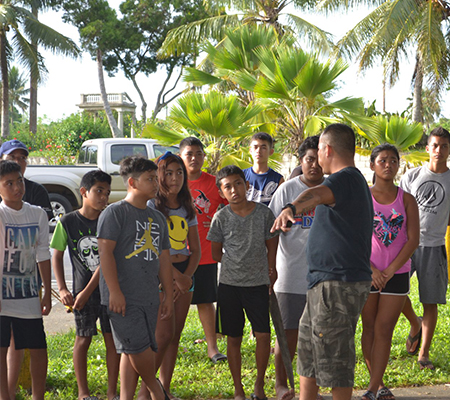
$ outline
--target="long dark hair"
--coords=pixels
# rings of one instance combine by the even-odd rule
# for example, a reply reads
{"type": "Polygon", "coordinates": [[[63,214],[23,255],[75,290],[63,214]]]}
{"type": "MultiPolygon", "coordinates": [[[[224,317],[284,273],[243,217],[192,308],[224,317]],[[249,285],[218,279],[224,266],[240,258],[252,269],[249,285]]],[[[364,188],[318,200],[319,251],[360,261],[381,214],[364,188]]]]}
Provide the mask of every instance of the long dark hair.
{"type": "MultiPolygon", "coordinates": [[[[384,143],[375,147],[372,151],[370,157],[370,161],[372,164],[376,162],[375,161],[378,155],[383,151],[389,151],[393,153],[396,157],[399,162],[400,160],[400,156],[398,150],[394,145],[388,143],[384,143]]],[[[376,176],[374,172],[372,182],[373,180],[373,184],[375,184],[376,176]]]]}
{"type": "Polygon", "coordinates": [[[196,211],[193,204],[193,200],[188,185],[187,171],[183,161],[179,156],[171,153],[165,153],[165,154],[157,158],[156,161],[158,168],[159,189],[155,201],[155,205],[156,209],[163,213],[169,219],[169,208],[167,205],[167,201],[169,193],[169,189],[165,182],[165,177],[167,166],[173,163],[176,163],[180,165],[183,171],[183,184],[181,189],[177,196],[177,200],[179,201],[181,207],[184,207],[187,212],[189,220],[196,217],[196,211]]]}

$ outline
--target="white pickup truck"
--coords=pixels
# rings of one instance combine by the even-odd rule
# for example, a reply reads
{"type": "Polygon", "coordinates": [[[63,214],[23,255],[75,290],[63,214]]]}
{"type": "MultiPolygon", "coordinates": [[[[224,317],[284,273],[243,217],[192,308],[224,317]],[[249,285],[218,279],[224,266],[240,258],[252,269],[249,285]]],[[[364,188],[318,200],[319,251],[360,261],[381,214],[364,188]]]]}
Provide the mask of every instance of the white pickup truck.
{"type": "Polygon", "coordinates": [[[150,159],[154,159],[169,150],[178,154],[178,147],[173,147],[161,145],[155,139],[143,139],[111,138],[109,139],[96,139],[85,141],[80,150],[77,164],[61,166],[55,165],[28,165],[25,174],[26,178],[42,184],[48,191],[55,218],[49,223],[54,226],[59,218],[66,213],[81,207],[81,197],[79,191],[79,186],[83,175],[90,170],[98,168],[108,173],[112,176],[111,192],[109,202],[115,202],[124,198],[127,192],[122,179],[119,174],[120,161],[128,156],[140,155],[150,159]]]}

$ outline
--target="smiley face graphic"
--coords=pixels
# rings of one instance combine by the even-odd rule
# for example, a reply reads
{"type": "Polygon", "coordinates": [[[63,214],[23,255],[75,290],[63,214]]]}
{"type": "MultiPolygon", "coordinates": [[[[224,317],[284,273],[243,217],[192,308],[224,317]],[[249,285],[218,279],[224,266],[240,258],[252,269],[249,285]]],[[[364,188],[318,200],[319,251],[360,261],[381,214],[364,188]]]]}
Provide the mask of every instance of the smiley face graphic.
{"type": "Polygon", "coordinates": [[[181,250],[185,248],[189,229],[187,221],[183,218],[179,216],[170,216],[170,219],[166,222],[168,222],[169,235],[171,246],[174,250],[181,250]]]}

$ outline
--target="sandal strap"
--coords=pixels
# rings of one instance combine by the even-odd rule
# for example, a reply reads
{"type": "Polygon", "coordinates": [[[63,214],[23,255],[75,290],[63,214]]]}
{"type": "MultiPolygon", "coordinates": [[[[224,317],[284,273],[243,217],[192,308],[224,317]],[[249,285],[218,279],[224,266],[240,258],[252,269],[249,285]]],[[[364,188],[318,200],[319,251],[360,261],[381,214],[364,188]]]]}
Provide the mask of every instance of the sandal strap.
{"type": "Polygon", "coordinates": [[[371,391],[367,390],[362,396],[363,399],[364,397],[369,400],[377,400],[375,395],[376,394],[371,391]]]}

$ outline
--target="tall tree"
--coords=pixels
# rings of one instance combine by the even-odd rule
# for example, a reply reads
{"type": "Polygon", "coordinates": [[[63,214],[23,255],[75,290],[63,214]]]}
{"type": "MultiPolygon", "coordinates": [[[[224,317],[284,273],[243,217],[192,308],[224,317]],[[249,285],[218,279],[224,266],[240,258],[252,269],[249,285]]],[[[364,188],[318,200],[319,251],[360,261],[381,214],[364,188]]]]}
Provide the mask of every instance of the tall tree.
{"type": "Polygon", "coordinates": [[[119,27],[119,21],[115,10],[110,7],[108,1],[104,0],[64,0],[59,2],[60,7],[64,10],[63,18],[65,22],[69,22],[78,27],[82,47],[89,52],[92,58],[96,60],[97,64],[99,83],[101,95],[103,101],[104,107],[113,137],[122,137],[123,134],[118,127],[107,98],[107,93],[104,81],[103,64],[104,52],[109,50],[109,42],[110,38],[121,35],[119,27]]]}
{"type": "Polygon", "coordinates": [[[28,97],[30,89],[26,87],[27,81],[26,79],[16,66],[14,66],[10,69],[8,78],[9,82],[9,94],[10,116],[10,122],[13,123],[14,121],[14,116],[18,116],[18,107],[23,113],[27,110],[30,102],[28,97]]]}
{"type": "Polygon", "coordinates": [[[384,69],[384,76],[391,87],[398,79],[400,72],[402,58],[415,58],[415,69],[413,79],[413,121],[423,122],[422,88],[425,81],[430,89],[439,91],[445,87],[444,82],[448,80],[448,67],[450,59],[449,43],[450,1],[441,0],[321,0],[318,5],[323,9],[328,11],[345,9],[362,5],[368,6],[370,10],[367,16],[357,23],[338,43],[338,54],[357,58],[361,70],[368,69],[381,59],[384,69]]]}
{"type": "Polygon", "coordinates": [[[1,132],[3,139],[9,135],[9,86],[8,82],[9,62],[13,58],[27,69],[32,77],[35,77],[38,82],[47,71],[45,67],[43,58],[31,42],[35,41],[41,46],[54,52],[66,55],[74,55],[78,54],[78,48],[72,40],[62,35],[46,25],[39,22],[36,18],[26,7],[30,4],[25,1],[20,2],[13,0],[0,0],[0,68],[2,76],[2,121],[1,132]]]}

